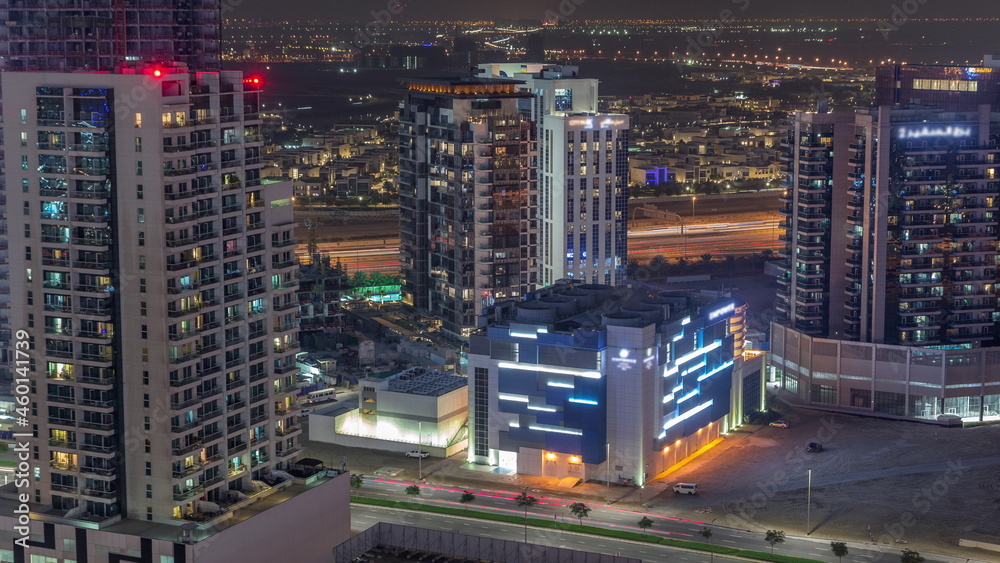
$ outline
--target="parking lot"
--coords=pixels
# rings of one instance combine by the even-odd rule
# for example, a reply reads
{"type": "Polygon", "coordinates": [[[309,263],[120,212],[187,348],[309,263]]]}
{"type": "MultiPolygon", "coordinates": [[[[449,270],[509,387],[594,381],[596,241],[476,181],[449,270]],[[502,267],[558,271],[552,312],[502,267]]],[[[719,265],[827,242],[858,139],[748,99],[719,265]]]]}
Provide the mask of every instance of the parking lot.
{"type": "Polygon", "coordinates": [[[953,429],[918,423],[882,420],[797,409],[786,414],[789,428],[754,427],[745,432],[734,432],[725,442],[667,477],[666,482],[698,482],[699,494],[692,497],[661,493],[653,505],[674,513],[747,530],[781,529],[790,534],[806,534],[808,522],[812,536],[855,541],[874,541],[958,555],[968,551],[957,547],[959,537],[1000,544],[1000,426],[953,429]],[[822,442],[825,451],[817,453],[805,452],[808,442],[822,442]],[[812,470],[811,511],[807,512],[808,470],[812,470]]]}

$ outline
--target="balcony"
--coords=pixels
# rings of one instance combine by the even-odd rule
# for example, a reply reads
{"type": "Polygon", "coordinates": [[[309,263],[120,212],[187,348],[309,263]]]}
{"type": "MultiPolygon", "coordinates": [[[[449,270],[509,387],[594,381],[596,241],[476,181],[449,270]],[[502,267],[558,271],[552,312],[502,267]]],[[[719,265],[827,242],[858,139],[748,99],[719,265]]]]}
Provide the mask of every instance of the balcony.
{"type": "Polygon", "coordinates": [[[199,485],[199,486],[184,490],[179,492],[175,492],[173,496],[175,501],[183,501],[194,496],[198,495],[204,491],[204,487],[199,485]]]}
{"type": "Polygon", "coordinates": [[[172,456],[183,456],[195,451],[203,446],[201,441],[196,441],[196,442],[183,446],[171,449],[172,456]]]}
{"type": "Polygon", "coordinates": [[[296,454],[301,451],[301,446],[294,446],[294,447],[281,450],[276,450],[274,455],[278,458],[286,458],[296,454]]]}

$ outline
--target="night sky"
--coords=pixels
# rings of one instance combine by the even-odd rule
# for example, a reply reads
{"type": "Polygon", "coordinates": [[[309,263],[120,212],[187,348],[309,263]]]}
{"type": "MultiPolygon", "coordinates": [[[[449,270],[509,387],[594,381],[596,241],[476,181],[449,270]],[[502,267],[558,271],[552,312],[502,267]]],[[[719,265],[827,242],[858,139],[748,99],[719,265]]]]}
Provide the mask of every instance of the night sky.
{"type": "MultiPolygon", "coordinates": [[[[654,19],[693,18],[715,21],[723,9],[731,9],[740,17],[750,18],[791,17],[858,17],[891,18],[894,6],[916,9],[912,16],[918,18],[949,17],[1000,17],[1000,2],[994,0],[593,0],[562,0],[565,6],[573,8],[570,19],[603,19],[650,18],[654,19]]],[[[302,19],[317,19],[341,21],[372,20],[371,10],[384,10],[390,0],[292,0],[288,3],[271,0],[222,0],[233,8],[225,11],[225,18],[302,19]]],[[[542,19],[548,11],[559,13],[561,0],[409,0],[397,19],[405,21],[413,20],[494,18],[527,19],[542,19]]]]}

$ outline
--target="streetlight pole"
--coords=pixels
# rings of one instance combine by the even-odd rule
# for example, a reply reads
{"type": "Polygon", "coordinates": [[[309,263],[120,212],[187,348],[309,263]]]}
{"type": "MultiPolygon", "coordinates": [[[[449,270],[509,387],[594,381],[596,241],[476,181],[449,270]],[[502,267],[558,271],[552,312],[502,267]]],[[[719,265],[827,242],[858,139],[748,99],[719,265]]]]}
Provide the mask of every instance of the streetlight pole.
{"type": "Polygon", "coordinates": [[[423,482],[422,471],[422,461],[423,457],[422,444],[422,421],[418,421],[418,479],[423,482]]]}
{"type": "Polygon", "coordinates": [[[810,469],[808,470],[807,493],[807,527],[806,534],[807,536],[811,534],[811,480],[812,470],[810,469]]]}
{"type": "Polygon", "coordinates": [[[606,441],[606,504],[610,505],[610,462],[611,464],[610,455],[610,443],[606,441]]]}
{"type": "Polygon", "coordinates": [[[692,203],[692,211],[691,216],[694,217],[695,213],[695,206],[696,196],[692,196],[691,205],[692,203]]]}

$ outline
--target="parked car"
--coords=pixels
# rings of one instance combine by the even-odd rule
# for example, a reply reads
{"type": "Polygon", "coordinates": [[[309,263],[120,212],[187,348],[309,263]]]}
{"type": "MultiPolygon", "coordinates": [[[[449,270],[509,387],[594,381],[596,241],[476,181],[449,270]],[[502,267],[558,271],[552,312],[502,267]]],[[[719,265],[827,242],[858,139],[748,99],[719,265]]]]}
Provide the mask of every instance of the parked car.
{"type": "Polygon", "coordinates": [[[776,421],[774,421],[769,424],[770,427],[783,428],[787,428],[790,426],[789,425],[786,421],[780,420],[776,421]]]}
{"type": "Polygon", "coordinates": [[[817,453],[823,451],[823,445],[819,443],[815,442],[811,442],[807,444],[806,451],[808,452],[817,453]]]}
{"type": "Polygon", "coordinates": [[[677,483],[673,488],[673,492],[676,494],[687,494],[692,495],[697,493],[697,484],[693,483],[677,483]]]}
{"type": "Polygon", "coordinates": [[[305,409],[300,409],[299,413],[297,414],[301,417],[307,417],[312,413],[312,409],[303,408],[305,409]]]}
{"type": "Polygon", "coordinates": [[[429,456],[429,452],[425,451],[417,450],[412,450],[405,453],[406,457],[411,458],[426,458],[429,456]]]}

